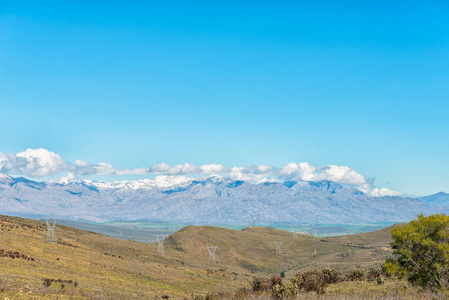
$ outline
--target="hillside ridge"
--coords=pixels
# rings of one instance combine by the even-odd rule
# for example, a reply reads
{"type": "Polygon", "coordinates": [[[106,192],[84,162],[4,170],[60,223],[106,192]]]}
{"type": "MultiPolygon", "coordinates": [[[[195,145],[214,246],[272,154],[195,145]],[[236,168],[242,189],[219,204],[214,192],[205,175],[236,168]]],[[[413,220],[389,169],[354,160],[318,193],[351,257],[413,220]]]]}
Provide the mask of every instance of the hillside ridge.
{"type": "Polygon", "coordinates": [[[5,290],[7,295],[12,295],[20,289],[36,295],[57,295],[62,294],[90,298],[100,291],[112,299],[129,298],[142,298],[169,293],[173,299],[182,298],[193,293],[233,290],[238,287],[247,286],[254,276],[266,277],[284,271],[289,277],[301,270],[334,267],[344,272],[356,266],[363,267],[381,263],[392,253],[388,245],[391,238],[387,229],[372,233],[366,233],[329,238],[322,238],[300,233],[295,239],[291,232],[265,227],[250,227],[243,230],[235,230],[209,226],[187,226],[166,238],[164,242],[165,256],[157,255],[157,244],[146,244],[114,238],[65,226],[56,225],[56,234],[58,241],[57,245],[45,242],[47,232],[45,222],[0,215],[0,237],[2,242],[0,248],[0,272],[3,276],[1,285],[5,290]],[[217,246],[216,261],[211,261],[205,245],[217,246]],[[43,283],[45,279],[64,280],[66,287],[62,290],[59,282],[55,281],[50,287],[45,287],[43,283]],[[280,251],[276,251],[275,242],[282,242],[280,251]],[[11,258],[12,253],[17,253],[17,258],[11,258]],[[352,245],[352,239],[361,241],[352,245]],[[77,287],[72,285],[76,281],[77,287]]]}

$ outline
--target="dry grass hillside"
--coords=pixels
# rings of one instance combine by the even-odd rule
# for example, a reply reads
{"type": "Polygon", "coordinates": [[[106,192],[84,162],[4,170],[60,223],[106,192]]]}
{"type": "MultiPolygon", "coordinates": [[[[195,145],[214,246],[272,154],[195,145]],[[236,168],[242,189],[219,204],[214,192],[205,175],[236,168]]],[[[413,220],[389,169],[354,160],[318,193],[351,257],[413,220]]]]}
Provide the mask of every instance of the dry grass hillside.
{"type": "Polygon", "coordinates": [[[382,262],[390,253],[389,247],[390,235],[388,228],[377,232],[328,238],[322,238],[299,234],[295,239],[292,233],[271,228],[253,227],[240,231],[206,226],[188,226],[165,239],[165,257],[157,254],[157,244],[151,245],[112,238],[98,234],[58,225],[56,229],[58,244],[45,243],[47,231],[44,222],[0,215],[0,292],[2,296],[16,299],[37,297],[52,298],[57,296],[61,298],[136,299],[160,298],[166,295],[173,299],[191,298],[194,294],[234,290],[248,285],[255,275],[265,277],[285,271],[288,278],[300,270],[331,267],[344,271],[356,267],[365,267],[382,262]],[[217,245],[216,262],[209,260],[206,245],[217,245]],[[281,251],[275,251],[275,242],[282,242],[281,251]]]}
{"type": "Polygon", "coordinates": [[[389,245],[391,237],[390,233],[391,227],[372,233],[366,233],[339,237],[323,238],[300,234],[295,239],[291,232],[265,227],[250,227],[240,231],[204,226],[188,226],[172,235],[166,240],[167,252],[171,256],[188,261],[190,265],[197,267],[204,265],[203,259],[209,257],[205,244],[216,245],[220,248],[216,252],[217,266],[222,266],[234,272],[249,274],[260,276],[274,274],[278,274],[284,270],[287,275],[294,275],[298,270],[319,269],[328,267],[337,268],[343,272],[356,267],[367,267],[374,264],[380,264],[392,253],[389,245]],[[276,251],[275,242],[282,242],[281,251],[276,251]]]}

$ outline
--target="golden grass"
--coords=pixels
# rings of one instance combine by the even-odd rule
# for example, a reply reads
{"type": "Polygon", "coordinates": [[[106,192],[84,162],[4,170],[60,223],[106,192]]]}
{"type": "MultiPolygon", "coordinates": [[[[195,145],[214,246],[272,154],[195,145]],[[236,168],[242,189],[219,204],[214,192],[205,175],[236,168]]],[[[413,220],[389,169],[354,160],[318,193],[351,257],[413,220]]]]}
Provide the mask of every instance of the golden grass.
{"type": "MultiPolygon", "coordinates": [[[[380,264],[391,252],[388,246],[390,235],[388,229],[374,233],[330,238],[321,238],[303,234],[294,240],[292,233],[272,228],[251,227],[240,231],[207,226],[188,226],[168,237],[165,242],[165,257],[156,253],[157,246],[113,238],[60,225],[56,227],[57,245],[45,242],[46,226],[43,222],[0,215],[0,249],[18,252],[35,261],[18,258],[0,257],[0,296],[12,299],[159,299],[166,294],[172,299],[192,298],[196,294],[207,294],[213,292],[222,292],[229,295],[239,288],[248,287],[254,276],[268,277],[284,270],[289,278],[301,270],[331,267],[344,271],[356,267],[366,268],[374,263],[380,264]],[[208,260],[206,245],[218,245],[216,262],[208,260]],[[48,287],[44,285],[44,278],[67,281],[72,284],[53,282],[48,287]],[[281,252],[276,252],[274,241],[283,241],[281,252]]],[[[329,288],[328,295],[351,295],[351,288],[343,285],[329,288]]],[[[363,288],[364,293],[370,289],[363,288]]]]}
{"type": "Polygon", "coordinates": [[[184,298],[196,293],[204,293],[217,290],[229,290],[246,284],[248,279],[241,276],[232,276],[224,272],[208,272],[204,266],[200,268],[182,264],[167,256],[163,257],[156,254],[155,245],[120,240],[71,228],[61,226],[57,226],[58,245],[45,243],[46,229],[42,222],[2,216],[1,223],[4,227],[0,231],[0,248],[25,254],[36,261],[0,257],[0,292],[2,296],[10,298],[39,296],[38,297],[51,298],[56,296],[85,299],[95,298],[106,299],[141,299],[169,294],[173,298],[184,298]],[[44,278],[78,281],[78,287],[67,284],[62,289],[60,284],[54,282],[49,288],[43,285],[44,278]],[[17,224],[33,225],[32,229],[17,224]]]}

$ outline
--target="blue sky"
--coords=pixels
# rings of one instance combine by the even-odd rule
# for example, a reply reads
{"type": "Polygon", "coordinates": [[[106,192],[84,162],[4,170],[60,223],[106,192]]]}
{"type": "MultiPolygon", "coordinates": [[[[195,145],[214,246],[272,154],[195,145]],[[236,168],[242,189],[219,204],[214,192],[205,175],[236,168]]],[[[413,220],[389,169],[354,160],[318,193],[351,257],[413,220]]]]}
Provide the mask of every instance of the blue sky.
{"type": "MultiPolygon", "coordinates": [[[[91,163],[107,162],[118,169],[148,168],[158,163],[199,165],[217,163],[228,167],[262,165],[280,168],[291,162],[306,162],[317,167],[329,165],[348,166],[368,178],[375,178],[375,185],[412,195],[422,195],[449,190],[449,5],[445,1],[281,1],[109,1],[1,1],[0,9],[0,152],[18,153],[30,148],[43,148],[56,153],[72,164],[78,159],[91,163]]],[[[128,175],[119,178],[142,178],[146,176],[128,175]]]]}

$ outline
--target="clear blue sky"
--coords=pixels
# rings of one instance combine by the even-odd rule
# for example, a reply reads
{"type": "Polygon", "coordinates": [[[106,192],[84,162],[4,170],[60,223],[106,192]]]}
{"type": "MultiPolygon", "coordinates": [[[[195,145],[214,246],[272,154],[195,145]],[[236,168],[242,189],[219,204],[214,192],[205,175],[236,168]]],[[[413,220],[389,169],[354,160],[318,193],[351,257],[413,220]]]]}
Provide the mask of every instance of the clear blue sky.
{"type": "Polygon", "coordinates": [[[29,148],[44,148],[59,154],[68,161],[107,162],[118,168],[146,167],[163,162],[171,165],[186,162],[193,164],[220,163],[227,166],[244,166],[260,164],[279,167],[291,162],[307,162],[315,166],[332,164],[349,166],[367,177],[376,178],[376,184],[407,194],[420,195],[449,190],[449,5],[447,1],[36,1],[3,1],[0,5],[0,152],[16,153],[29,148]]]}

